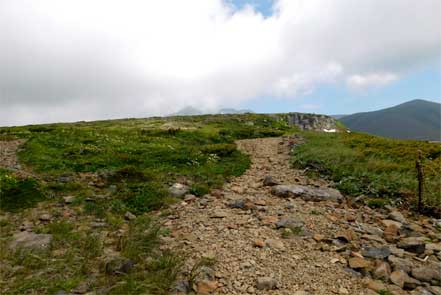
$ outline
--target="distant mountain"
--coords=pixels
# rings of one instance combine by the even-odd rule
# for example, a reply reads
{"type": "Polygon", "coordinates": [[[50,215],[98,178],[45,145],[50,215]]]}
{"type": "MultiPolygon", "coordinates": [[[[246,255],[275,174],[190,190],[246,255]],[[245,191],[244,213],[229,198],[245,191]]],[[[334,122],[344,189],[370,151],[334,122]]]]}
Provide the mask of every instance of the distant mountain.
{"type": "Polygon", "coordinates": [[[331,117],[338,120],[349,115],[345,114],[338,114],[336,115],[330,115],[330,117],[331,117]]]}
{"type": "Polygon", "coordinates": [[[188,106],[184,108],[175,113],[174,113],[169,116],[185,116],[202,115],[203,113],[203,112],[193,107],[189,106],[188,106]]]}
{"type": "Polygon", "coordinates": [[[253,113],[253,111],[247,109],[243,109],[237,110],[233,108],[223,108],[218,111],[219,114],[238,114],[253,113]]]}
{"type": "Polygon", "coordinates": [[[247,109],[243,109],[237,110],[233,108],[224,108],[219,110],[215,112],[204,112],[198,109],[191,106],[188,106],[184,108],[175,113],[170,114],[169,116],[190,116],[208,114],[236,114],[253,113],[253,111],[247,109]]]}
{"type": "Polygon", "coordinates": [[[441,104],[439,103],[417,99],[390,108],[369,112],[358,113],[342,117],[340,121],[346,125],[351,130],[364,132],[387,137],[402,139],[407,139],[426,140],[441,141],[441,104]]]}

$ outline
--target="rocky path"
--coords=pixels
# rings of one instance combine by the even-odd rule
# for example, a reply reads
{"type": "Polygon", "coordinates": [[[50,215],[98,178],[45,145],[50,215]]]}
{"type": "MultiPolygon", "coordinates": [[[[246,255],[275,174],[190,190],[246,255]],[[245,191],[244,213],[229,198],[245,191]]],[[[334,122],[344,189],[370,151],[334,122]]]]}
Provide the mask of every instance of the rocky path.
{"type": "Polygon", "coordinates": [[[24,143],[24,140],[19,140],[1,141],[0,139],[0,167],[5,168],[7,168],[17,170],[21,169],[21,165],[18,162],[17,155],[17,151],[20,145],[24,143]]]}
{"type": "Polygon", "coordinates": [[[251,168],[243,175],[235,179],[219,190],[200,199],[187,196],[185,201],[174,207],[176,214],[170,217],[166,224],[171,229],[171,237],[167,242],[173,248],[183,251],[191,256],[187,264],[188,271],[201,257],[214,258],[216,262],[212,271],[204,273],[205,278],[197,284],[197,291],[201,294],[299,294],[365,294],[360,279],[344,269],[346,261],[338,252],[322,251],[325,246],[320,241],[326,237],[335,236],[342,228],[335,213],[343,210],[338,203],[330,201],[322,202],[307,202],[299,198],[278,198],[271,193],[271,186],[276,183],[308,185],[322,187],[327,187],[327,182],[308,179],[301,171],[290,168],[289,139],[273,138],[238,141],[239,149],[251,156],[252,162],[251,168]]]}

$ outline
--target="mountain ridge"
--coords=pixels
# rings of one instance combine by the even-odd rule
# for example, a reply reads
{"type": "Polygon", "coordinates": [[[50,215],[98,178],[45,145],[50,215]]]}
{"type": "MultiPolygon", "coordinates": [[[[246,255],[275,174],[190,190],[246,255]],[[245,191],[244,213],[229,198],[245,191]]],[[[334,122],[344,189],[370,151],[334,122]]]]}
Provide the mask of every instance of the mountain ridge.
{"type": "Polygon", "coordinates": [[[422,140],[441,141],[441,104],[439,103],[420,99],[416,99],[395,106],[375,111],[357,113],[340,118],[339,120],[351,130],[370,133],[376,135],[400,139],[409,139],[422,140]]]}

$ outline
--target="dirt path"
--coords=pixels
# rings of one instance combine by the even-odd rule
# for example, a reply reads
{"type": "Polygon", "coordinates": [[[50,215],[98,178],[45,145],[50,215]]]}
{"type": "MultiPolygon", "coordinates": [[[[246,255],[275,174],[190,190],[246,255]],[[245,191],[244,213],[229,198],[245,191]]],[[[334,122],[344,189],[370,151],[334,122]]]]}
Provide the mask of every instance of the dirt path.
{"type": "Polygon", "coordinates": [[[20,145],[24,143],[24,140],[13,140],[9,141],[0,141],[0,167],[4,168],[15,169],[21,169],[21,167],[19,163],[18,162],[17,155],[17,151],[20,145]]]}
{"type": "Polygon", "coordinates": [[[332,202],[306,202],[297,198],[279,198],[271,194],[271,187],[262,185],[264,177],[269,175],[282,184],[296,184],[326,186],[325,181],[313,181],[304,176],[301,171],[292,169],[290,165],[289,146],[288,139],[276,138],[266,138],[238,141],[239,149],[251,156],[252,162],[251,168],[243,175],[226,184],[223,189],[196,200],[189,198],[174,208],[176,213],[166,223],[172,234],[167,242],[173,248],[183,251],[192,257],[187,264],[187,270],[202,257],[215,258],[214,272],[209,269],[204,274],[207,279],[199,284],[199,293],[232,294],[366,294],[362,287],[361,280],[344,269],[346,262],[340,254],[327,248],[331,246],[315,241],[332,236],[345,228],[341,225],[336,213],[346,214],[347,210],[332,202]],[[276,227],[279,221],[296,224],[292,231],[276,227]]]}

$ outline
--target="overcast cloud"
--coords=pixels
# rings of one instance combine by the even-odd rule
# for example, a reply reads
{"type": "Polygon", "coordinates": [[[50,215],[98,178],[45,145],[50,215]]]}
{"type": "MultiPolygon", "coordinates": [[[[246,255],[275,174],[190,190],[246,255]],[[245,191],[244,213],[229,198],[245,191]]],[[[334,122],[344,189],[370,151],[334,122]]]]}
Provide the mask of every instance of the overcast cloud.
{"type": "Polygon", "coordinates": [[[157,1],[137,0],[0,0],[0,125],[154,115],[170,113],[189,104],[202,109],[212,109],[223,106],[234,106],[244,101],[261,96],[270,96],[276,99],[294,99],[299,95],[312,92],[318,85],[326,83],[342,83],[352,90],[385,86],[422,65],[439,61],[441,49],[441,0],[280,0],[274,2],[274,15],[266,18],[249,7],[237,11],[228,2],[219,0],[163,0],[157,1]]]}

